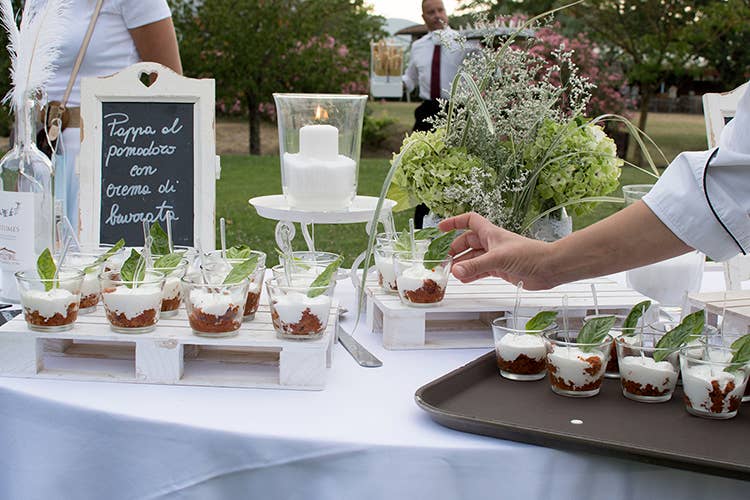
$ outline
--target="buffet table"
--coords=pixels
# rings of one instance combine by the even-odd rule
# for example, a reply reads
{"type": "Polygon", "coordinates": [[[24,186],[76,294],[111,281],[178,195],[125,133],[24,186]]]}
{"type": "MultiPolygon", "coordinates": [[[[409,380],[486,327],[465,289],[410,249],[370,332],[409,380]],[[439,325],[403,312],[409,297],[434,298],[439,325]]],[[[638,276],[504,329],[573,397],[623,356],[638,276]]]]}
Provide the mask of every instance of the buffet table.
{"type": "MultiPolygon", "coordinates": [[[[749,483],[621,459],[545,448],[454,431],[436,424],[413,402],[416,388],[482,355],[487,349],[384,351],[380,336],[366,332],[364,317],[354,336],[384,362],[383,368],[363,369],[337,344],[326,388],[322,391],[234,389],[0,378],[0,499],[282,498],[301,499],[457,498],[592,499],[646,498],[747,498],[749,483]]],[[[722,290],[723,277],[718,266],[707,266],[703,291],[722,290]]],[[[351,284],[343,280],[336,292],[344,307],[354,310],[351,284]]],[[[355,321],[351,312],[341,322],[349,332],[355,321]]]]}

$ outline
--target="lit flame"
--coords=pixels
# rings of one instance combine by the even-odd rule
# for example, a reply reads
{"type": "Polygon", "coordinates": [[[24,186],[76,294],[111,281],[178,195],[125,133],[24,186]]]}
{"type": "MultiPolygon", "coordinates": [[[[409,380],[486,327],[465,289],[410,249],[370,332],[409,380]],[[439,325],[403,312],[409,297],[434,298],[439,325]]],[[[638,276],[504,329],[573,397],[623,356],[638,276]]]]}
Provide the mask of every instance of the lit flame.
{"type": "Polygon", "coordinates": [[[328,112],[323,108],[319,105],[317,105],[316,108],[314,118],[317,121],[323,120],[327,120],[328,118],[328,112]]]}

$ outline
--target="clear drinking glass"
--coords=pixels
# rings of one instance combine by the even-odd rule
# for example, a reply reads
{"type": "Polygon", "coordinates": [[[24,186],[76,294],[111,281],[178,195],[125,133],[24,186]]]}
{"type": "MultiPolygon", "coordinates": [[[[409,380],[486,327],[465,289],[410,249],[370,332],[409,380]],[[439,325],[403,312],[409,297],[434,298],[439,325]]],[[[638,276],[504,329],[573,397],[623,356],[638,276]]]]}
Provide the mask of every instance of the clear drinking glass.
{"type": "Polygon", "coordinates": [[[409,252],[394,252],[394,262],[399,296],[404,304],[418,307],[433,306],[441,303],[444,298],[449,279],[452,260],[450,256],[443,260],[425,260],[418,252],[416,256],[409,252]]]}
{"type": "Polygon", "coordinates": [[[315,211],[339,211],[348,209],[356,195],[363,119],[367,95],[307,94],[292,94],[274,93],[278,123],[282,184],[283,192],[289,205],[296,209],[315,211]]]}
{"type": "Polygon", "coordinates": [[[671,399],[673,393],[679,377],[679,352],[673,349],[655,347],[663,335],[657,334],[638,333],[629,337],[618,337],[614,339],[618,358],[623,395],[627,398],[641,402],[654,403],[665,402],[671,399]],[[654,357],[663,358],[658,360],[654,357]]]}
{"type": "Polygon", "coordinates": [[[553,331],[558,327],[554,324],[543,330],[532,330],[511,328],[513,324],[512,318],[500,317],[492,321],[492,328],[498,367],[502,376],[511,380],[530,381],[543,379],[547,373],[546,366],[546,347],[542,334],[547,331],[553,331]]]}
{"type": "Polygon", "coordinates": [[[21,303],[27,325],[31,330],[43,332],[57,332],[71,330],[77,318],[79,308],[81,284],[83,280],[83,272],[76,269],[61,268],[56,279],[45,279],[40,277],[36,271],[20,271],[15,273],[21,303]]]}
{"type": "Polygon", "coordinates": [[[605,370],[611,350],[612,337],[608,335],[604,340],[598,343],[581,343],[577,342],[578,331],[563,332],[559,331],[550,331],[543,334],[547,350],[547,368],[552,391],[560,395],[572,397],[591,397],[599,393],[605,370]]]}
{"type": "Polygon", "coordinates": [[[641,199],[653,188],[654,184],[635,184],[631,185],[626,185],[622,187],[623,196],[625,201],[626,206],[631,204],[641,199]]]}
{"type": "Polygon", "coordinates": [[[333,284],[327,287],[291,286],[273,278],[266,281],[266,285],[273,324],[279,338],[294,339],[312,339],[321,337],[327,326],[332,304],[333,284]]]}
{"type": "Polygon", "coordinates": [[[83,279],[81,287],[80,296],[79,314],[86,314],[94,311],[101,298],[100,282],[98,276],[103,271],[104,263],[95,265],[96,260],[105,252],[68,252],[64,262],[65,267],[73,268],[83,272],[83,279]]]}
{"type": "MultiPolygon", "coordinates": [[[[248,283],[247,298],[243,310],[243,319],[248,321],[254,319],[259,303],[265,271],[266,253],[259,251],[250,251],[248,258],[251,256],[257,256],[257,261],[256,268],[248,278],[248,283]]],[[[208,253],[209,263],[205,266],[208,273],[218,273],[220,276],[218,281],[222,282],[231,270],[233,266],[242,263],[245,259],[222,259],[220,250],[208,253]]]]}
{"type": "Polygon", "coordinates": [[[107,318],[113,331],[121,333],[135,334],[153,331],[160,317],[162,295],[165,279],[164,273],[151,270],[146,270],[143,281],[122,280],[119,270],[102,272],[99,276],[102,298],[107,318]]]}
{"type": "Polygon", "coordinates": [[[682,376],[685,405],[687,412],[693,415],[713,419],[729,419],[737,415],[748,380],[750,373],[750,364],[743,364],[731,363],[732,351],[728,347],[707,346],[703,349],[698,349],[687,347],[680,350],[679,354],[682,376]]]}
{"type": "Polygon", "coordinates": [[[195,335],[206,337],[226,337],[235,336],[240,328],[243,318],[244,308],[247,298],[248,280],[244,279],[236,283],[224,284],[220,281],[216,283],[205,283],[200,273],[190,273],[183,277],[181,282],[189,323],[195,335]]]}

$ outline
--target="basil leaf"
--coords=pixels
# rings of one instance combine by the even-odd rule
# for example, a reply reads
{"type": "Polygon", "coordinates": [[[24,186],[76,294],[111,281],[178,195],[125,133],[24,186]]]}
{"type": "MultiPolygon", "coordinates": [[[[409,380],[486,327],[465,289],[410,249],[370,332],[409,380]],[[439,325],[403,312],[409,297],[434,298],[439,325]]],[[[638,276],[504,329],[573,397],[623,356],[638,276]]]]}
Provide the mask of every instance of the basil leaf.
{"type": "Polygon", "coordinates": [[[735,340],[730,346],[733,351],[736,352],[742,348],[745,344],[750,344],[750,334],[741,337],[735,340]]]}
{"type": "Polygon", "coordinates": [[[251,248],[246,245],[236,245],[231,247],[226,250],[226,259],[248,259],[252,254],[251,248]]]}
{"type": "Polygon", "coordinates": [[[555,311],[541,311],[533,317],[527,322],[525,326],[525,330],[530,331],[536,331],[540,332],[544,330],[554,323],[557,317],[558,313],[555,311]]]}
{"type": "Polygon", "coordinates": [[[108,250],[103,254],[98,257],[93,263],[85,268],[84,271],[85,274],[89,274],[95,271],[97,271],[101,264],[105,262],[121,249],[125,244],[125,240],[121,238],[108,250]]]}
{"type": "Polygon", "coordinates": [[[222,284],[231,284],[238,283],[245,279],[254,272],[257,266],[258,259],[258,255],[252,255],[251,257],[239,263],[235,264],[225,278],[222,284]]]}
{"type": "Polygon", "coordinates": [[[624,322],[622,327],[623,335],[629,336],[634,334],[638,322],[645,312],[651,305],[650,299],[637,304],[631,309],[624,322]]]}
{"type": "Polygon", "coordinates": [[[184,257],[179,253],[173,252],[159,257],[154,261],[153,267],[163,272],[167,275],[171,273],[180,264],[184,257]]]}
{"type": "Polygon", "coordinates": [[[131,248],[131,253],[127,260],[123,264],[120,270],[120,276],[125,285],[129,288],[132,288],[134,282],[142,281],[145,275],[145,266],[141,264],[143,257],[137,250],[131,248]]]}
{"type": "Polygon", "coordinates": [[[310,298],[314,298],[324,293],[328,287],[343,261],[343,256],[339,256],[339,258],[334,261],[325,268],[313,281],[310,285],[310,289],[306,295],[310,298]]]}
{"type": "MultiPolygon", "coordinates": [[[[602,342],[613,327],[616,320],[615,316],[604,316],[591,319],[584,324],[577,337],[576,343],[585,344],[597,344],[602,342]]],[[[581,348],[584,352],[588,352],[593,349],[593,346],[582,346],[581,348]]]]}
{"type": "Polygon", "coordinates": [[[393,246],[393,250],[399,252],[407,252],[411,251],[411,247],[410,234],[408,231],[403,231],[398,234],[398,238],[394,241],[393,246]]]}
{"type": "Polygon", "coordinates": [[[746,335],[741,337],[731,344],[732,349],[735,350],[735,344],[738,346],[735,351],[731,360],[732,366],[725,367],[725,371],[730,372],[735,372],[741,370],[750,360],[750,335],[746,335]]]}
{"type": "Polygon", "coordinates": [[[436,227],[429,228],[425,228],[415,231],[415,240],[433,239],[439,236],[442,232],[436,227]]]}
{"type": "Polygon", "coordinates": [[[433,261],[437,261],[442,262],[448,255],[451,243],[452,243],[456,236],[456,230],[452,230],[442,234],[431,242],[424,257],[424,267],[431,270],[431,266],[426,262],[433,261]]]}
{"type": "Polygon", "coordinates": [[[663,335],[656,344],[653,359],[658,362],[667,358],[671,354],[690,342],[698,338],[703,330],[705,323],[705,317],[704,310],[700,310],[685,317],[680,324],[663,335]]]}
{"type": "Polygon", "coordinates": [[[170,253],[168,237],[167,233],[163,230],[158,222],[154,222],[150,229],[150,234],[153,239],[150,250],[152,255],[165,255],[170,253]]]}
{"type": "Polygon", "coordinates": [[[40,278],[43,280],[45,291],[50,291],[54,286],[53,279],[57,268],[50,251],[49,248],[45,248],[43,252],[39,256],[37,260],[37,272],[40,278]]]}

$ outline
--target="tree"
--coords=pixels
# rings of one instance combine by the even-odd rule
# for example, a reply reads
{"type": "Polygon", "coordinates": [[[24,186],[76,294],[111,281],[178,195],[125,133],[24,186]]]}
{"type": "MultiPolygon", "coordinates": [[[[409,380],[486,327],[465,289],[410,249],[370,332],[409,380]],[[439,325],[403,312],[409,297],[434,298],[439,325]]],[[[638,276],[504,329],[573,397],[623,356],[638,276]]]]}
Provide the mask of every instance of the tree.
{"type": "Polygon", "coordinates": [[[212,76],[217,81],[217,98],[241,99],[248,114],[251,154],[260,154],[260,104],[272,102],[273,92],[341,92],[345,84],[353,81],[366,82],[370,39],[381,36],[382,18],[373,16],[363,0],[206,0],[199,2],[182,0],[176,2],[175,15],[186,73],[200,76],[212,76]]]}

